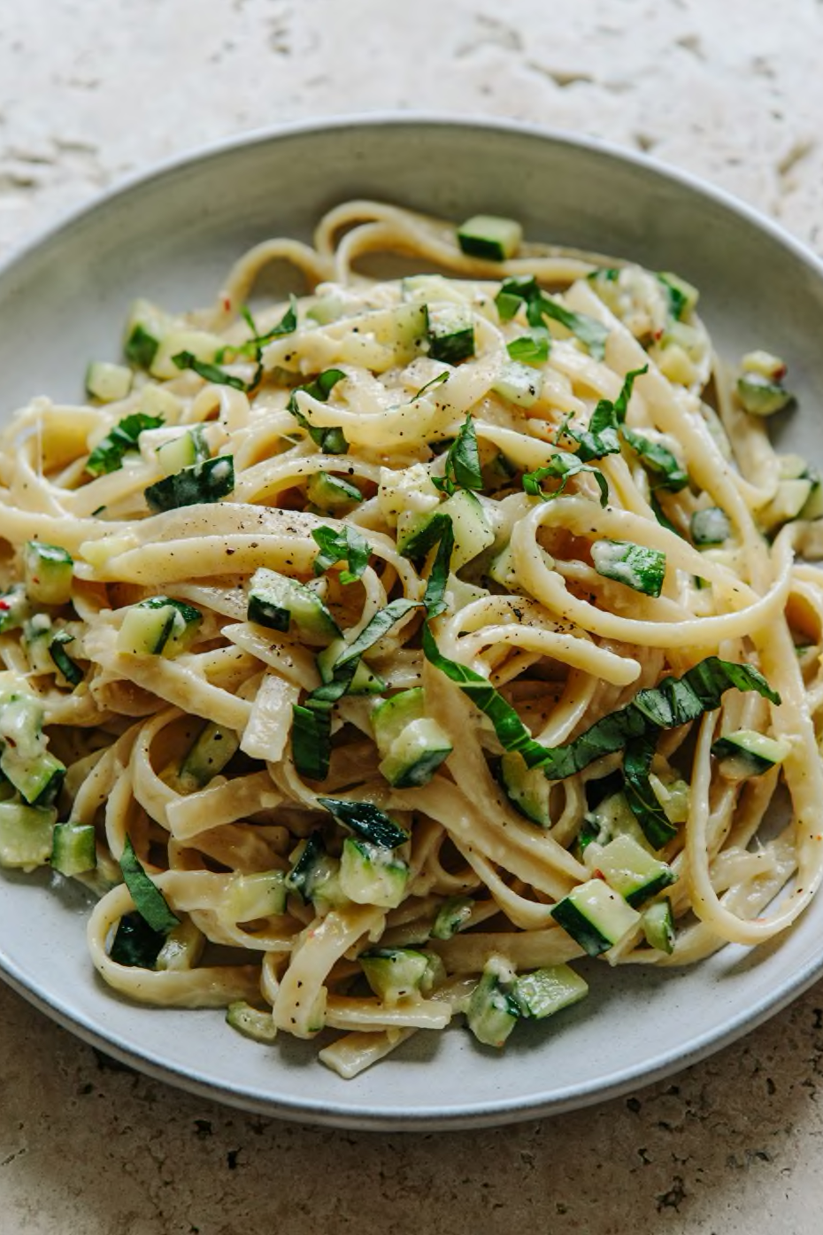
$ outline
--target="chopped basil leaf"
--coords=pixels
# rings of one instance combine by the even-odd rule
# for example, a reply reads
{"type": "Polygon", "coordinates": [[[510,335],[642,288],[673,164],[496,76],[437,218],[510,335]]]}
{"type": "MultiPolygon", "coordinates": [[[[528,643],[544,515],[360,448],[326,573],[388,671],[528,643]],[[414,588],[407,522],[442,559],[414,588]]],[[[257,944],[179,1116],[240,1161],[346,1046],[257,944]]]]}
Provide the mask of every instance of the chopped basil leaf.
{"type": "Polygon", "coordinates": [[[602,398],[596,406],[586,430],[580,431],[565,427],[563,432],[578,443],[578,457],[587,462],[620,451],[620,442],[618,432],[624,422],[635,379],[648,371],[648,365],[641,369],[633,370],[627,373],[617,398],[614,402],[602,398]]]}
{"type": "Polygon", "coordinates": [[[134,912],[123,916],[120,920],[109,951],[109,958],[116,963],[125,966],[152,969],[166,940],[166,932],[153,930],[139,913],[134,912]]]}
{"type": "Polygon", "coordinates": [[[623,789],[624,795],[646,838],[655,849],[659,849],[675,836],[678,828],[669,820],[655,794],[649,778],[651,764],[655,749],[656,733],[652,732],[627,743],[623,762],[624,782],[623,789]]]}
{"type": "Polygon", "coordinates": [[[533,328],[529,334],[516,338],[507,344],[507,351],[510,358],[527,364],[536,365],[544,363],[548,360],[550,349],[550,337],[548,331],[544,328],[539,326],[533,328]]]}
{"type": "Polygon", "coordinates": [[[386,814],[370,803],[318,797],[317,802],[331,813],[338,822],[349,829],[361,838],[380,848],[387,849],[395,849],[409,840],[409,835],[389,818],[386,814]]]}
{"type": "Polygon", "coordinates": [[[276,338],[293,333],[297,327],[297,300],[293,294],[290,298],[290,306],[281,319],[272,329],[261,335],[258,331],[251,313],[245,305],[241,310],[241,314],[249,326],[252,337],[239,345],[228,345],[220,349],[216,358],[218,363],[222,363],[229,357],[234,358],[245,356],[260,361],[260,351],[262,347],[276,338]]]}
{"type": "Polygon", "coordinates": [[[293,721],[291,738],[294,763],[299,775],[315,780],[322,780],[328,775],[330,755],[331,723],[331,703],[321,706],[319,701],[312,701],[309,697],[304,705],[293,705],[293,721]]]}
{"type": "Polygon", "coordinates": [[[689,484],[688,474],[680,465],[676,457],[666,446],[651,439],[644,434],[623,426],[621,431],[624,439],[639,456],[648,470],[657,480],[657,487],[677,493],[689,484]]]}
{"type": "Polygon", "coordinates": [[[690,532],[695,545],[703,546],[720,545],[731,535],[731,528],[729,520],[725,512],[720,507],[711,507],[693,512],[690,522],[690,532]]]}
{"type": "Polygon", "coordinates": [[[570,477],[581,472],[593,474],[600,490],[600,504],[604,508],[608,501],[609,492],[607,479],[600,470],[580,461],[577,455],[558,450],[553,455],[550,463],[532,472],[523,474],[522,482],[524,491],[532,496],[538,496],[546,502],[562,494],[570,477]],[[545,493],[542,487],[542,481],[547,478],[559,478],[562,484],[553,492],[545,493]]]}
{"type": "Polygon", "coordinates": [[[381,638],[399,620],[412,609],[419,607],[419,603],[399,598],[378,611],[357,638],[345,649],[332,666],[332,678],[307,695],[302,705],[293,705],[292,754],[296,768],[300,775],[316,780],[323,780],[328,773],[331,753],[331,711],[334,704],[348,691],[363,653],[381,638]]]}
{"type": "Polygon", "coordinates": [[[73,687],[78,685],[83,679],[84,675],[81,669],[65,650],[65,645],[74,641],[74,636],[64,629],[55,632],[49,646],[49,653],[56,667],[73,687]]]}
{"type": "Polygon", "coordinates": [[[184,350],[172,357],[173,363],[180,369],[190,369],[205,380],[215,384],[226,385],[238,390],[246,392],[252,388],[255,382],[249,383],[235,375],[228,374],[216,364],[200,361],[193,353],[184,350]]]}
{"type": "Polygon", "coordinates": [[[572,333],[586,348],[594,359],[602,360],[605,354],[605,343],[609,333],[608,328],[595,318],[569,310],[541,290],[534,276],[516,276],[503,281],[495,299],[501,319],[508,320],[515,315],[519,306],[518,301],[525,301],[527,320],[532,327],[542,327],[544,316],[556,320],[572,333]]]}
{"type": "Polygon", "coordinates": [[[426,610],[427,618],[434,618],[446,609],[445,590],[448,580],[451,559],[454,547],[454,533],[452,519],[446,515],[434,516],[440,519],[442,523],[437,550],[428,579],[423,602],[426,610]]]}
{"type": "Polygon", "coordinates": [[[107,436],[102,439],[91,453],[86,465],[86,470],[95,476],[110,473],[121,468],[123,459],[126,453],[137,450],[139,436],[143,431],[160,427],[164,423],[162,416],[153,416],[142,413],[134,413],[123,418],[107,436]]]}
{"type": "Polygon", "coordinates": [[[666,568],[666,556],[662,551],[626,541],[603,539],[594,542],[591,547],[592,560],[596,571],[604,577],[621,583],[643,594],[655,597],[660,596],[666,568]]]}
{"type": "Polygon", "coordinates": [[[548,749],[534,740],[514,709],[483,676],[459,662],[453,661],[442,654],[428,626],[423,629],[422,646],[426,659],[460,687],[476,706],[488,716],[504,749],[519,752],[531,768],[541,763],[549,753],[548,749]]]}
{"type": "Polygon", "coordinates": [[[126,836],[124,848],[120,861],[121,870],[126,884],[138,912],[152,930],[167,933],[181,922],[170,909],[162,893],[146,873],[136,855],[129,837],[126,836]]]}
{"type": "Polygon", "coordinates": [[[360,656],[377,642],[399,621],[410,611],[421,606],[420,602],[412,601],[405,598],[400,598],[390,602],[376,613],[357,637],[341,654],[334,663],[334,671],[359,660],[360,656]]]}
{"type": "Polygon", "coordinates": [[[352,527],[346,526],[339,532],[329,526],[323,526],[312,531],[312,537],[321,549],[314,561],[313,568],[315,575],[319,575],[341,560],[348,561],[348,569],[340,571],[340,580],[344,585],[354,582],[361,577],[367,566],[371,550],[365,538],[352,527]]]}
{"type": "Polygon", "coordinates": [[[432,481],[436,488],[451,495],[459,488],[478,491],[482,489],[483,483],[474,424],[471,415],[467,414],[466,419],[446,455],[445,472],[443,477],[432,477],[432,481]]]}
{"type": "Polygon", "coordinates": [[[754,690],[775,704],[780,704],[780,697],[753,666],[725,661],[715,656],[707,658],[679,678],[667,677],[655,687],[640,691],[633,701],[620,709],[603,717],[571,742],[559,747],[545,747],[533,739],[515,711],[484,677],[458,662],[452,661],[441,653],[427,625],[423,631],[423,651],[428,660],[462,689],[477,707],[490,717],[497,736],[505,750],[519,752],[529,767],[541,766],[548,780],[560,780],[579,772],[600,756],[623,749],[632,738],[655,737],[657,730],[674,728],[694,720],[717,707],[724,692],[733,687],[742,691],[754,690]]]}
{"type": "Polygon", "coordinates": [[[332,368],[322,372],[310,383],[296,387],[289,399],[287,410],[308,433],[317,446],[325,453],[334,454],[345,454],[349,449],[341,428],[336,426],[324,428],[312,426],[299,409],[296,396],[299,391],[303,391],[318,401],[325,403],[335,385],[347,375],[341,370],[332,368]]]}

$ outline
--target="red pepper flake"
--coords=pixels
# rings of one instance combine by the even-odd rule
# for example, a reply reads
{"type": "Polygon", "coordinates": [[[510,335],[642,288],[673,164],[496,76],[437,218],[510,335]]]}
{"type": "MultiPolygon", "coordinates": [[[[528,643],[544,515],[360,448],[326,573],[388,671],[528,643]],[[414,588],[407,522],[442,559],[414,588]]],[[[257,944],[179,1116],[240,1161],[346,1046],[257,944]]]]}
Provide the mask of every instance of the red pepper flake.
{"type": "Polygon", "coordinates": [[[229,312],[231,309],[231,299],[228,297],[223,297],[223,307],[226,312],[229,312]]]}

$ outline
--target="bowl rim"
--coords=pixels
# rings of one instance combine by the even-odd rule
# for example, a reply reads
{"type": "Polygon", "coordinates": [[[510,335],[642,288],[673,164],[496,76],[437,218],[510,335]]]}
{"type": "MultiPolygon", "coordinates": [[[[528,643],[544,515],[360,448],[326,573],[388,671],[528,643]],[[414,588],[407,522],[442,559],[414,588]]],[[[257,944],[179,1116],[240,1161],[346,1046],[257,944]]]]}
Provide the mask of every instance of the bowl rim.
{"type": "MultiPolygon", "coordinates": [[[[165,1064],[68,1006],[63,999],[32,988],[19,968],[4,957],[0,976],[7,985],[81,1040],[159,1080],[205,1098],[277,1118],[323,1126],[354,1128],[364,1131],[420,1131],[491,1127],[571,1111],[614,1099],[639,1086],[649,1085],[715,1053],[779,1012],[823,976],[823,955],[804,964],[776,994],[767,994],[723,1023],[721,1030],[707,1029],[692,1041],[686,1053],[662,1052],[647,1065],[627,1065],[605,1083],[601,1080],[560,1090],[548,1101],[544,1093],[518,1099],[483,1099],[445,1108],[436,1103],[388,1111],[383,1106],[299,1099],[286,1095],[260,1097],[243,1085],[211,1081],[188,1067],[165,1064]]],[[[223,137],[182,151],[122,176],[87,200],[55,214],[50,223],[10,246],[0,262],[0,281],[10,279],[18,266],[63,232],[105,210],[122,197],[211,160],[243,150],[260,149],[283,140],[342,131],[428,128],[443,131],[491,131],[576,150],[637,168],[722,207],[774,241],[823,281],[823,259],[776,221],[727,190],[692,173],[610,140],[507,118],[420,110],[401,111],[377,110],[295,120],[223,137]]]]}

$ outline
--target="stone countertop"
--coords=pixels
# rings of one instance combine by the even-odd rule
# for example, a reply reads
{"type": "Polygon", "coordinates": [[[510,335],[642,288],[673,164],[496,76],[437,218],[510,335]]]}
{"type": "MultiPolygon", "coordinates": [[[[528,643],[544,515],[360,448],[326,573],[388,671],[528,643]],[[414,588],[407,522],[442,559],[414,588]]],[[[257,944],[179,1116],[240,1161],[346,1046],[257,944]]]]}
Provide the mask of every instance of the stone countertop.
{"type": "MultiPolygon", "coordinates": [[[[779,6],[763,0],[587,0],[561,7],[534,0],[393,3],[382,0],[35,0],[4,0],[0,17],[0,252],[5,252],[125,174],[200,143],[282,121],[337,113],[397,109],[505,116],[606,138],[700,174],[770,214],[815,250],[823,252],[823,75],[823,2],[802,0],[779,6]]],[[[7,1235],[306,1235],[355,1229],[362,1235],[529,1231],[617,1235],[627,1230],[728,1235],[820,1235],[823,1182],[817,1160],[823,1137],[823,990],[819,986],[742,1041],[668,1081],[587,1110],[495,1131],[392,1135],[310,1129],[236,1112],[137,1075],[77,1041],[3,986],[0,994],[0,1233],[7,1235]]]]}

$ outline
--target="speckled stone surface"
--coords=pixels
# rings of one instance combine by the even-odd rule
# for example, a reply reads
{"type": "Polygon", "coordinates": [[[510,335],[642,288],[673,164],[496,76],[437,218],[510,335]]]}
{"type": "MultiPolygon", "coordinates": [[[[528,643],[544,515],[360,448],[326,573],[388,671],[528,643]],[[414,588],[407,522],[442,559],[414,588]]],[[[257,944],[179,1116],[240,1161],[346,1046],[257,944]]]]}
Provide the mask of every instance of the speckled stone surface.
{"type": "MultiPolygon", "coordinates": [[[[124,174],[209,140],[286,120],[342,112],[416,108],[520,118],[612,140],[697,172],[778,218],[800,239],[823,252],[822,0],[657,0],[584,0],[562,6],[541,0],[418,0],[409,6],[379,0],[3,0],[0,16],[0,252],[5,252],[124,174]]],[[[0,985],[0,1235],[299,1235],[356,1230],[362,1235],[461,1235],[465,1232],[618,1235],[626,1231],[737,1235],[818,1235],[823,1228],[823,989],[818,987],[744,1040],[671,1080],[585,1111],[496,1131],[394,1136],[308,1129],[244,1115],[136,1075],[84,1046],[0,985]]]]}

